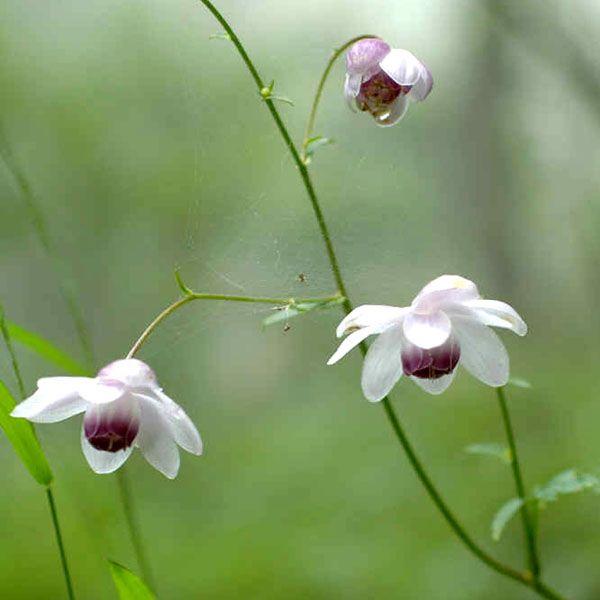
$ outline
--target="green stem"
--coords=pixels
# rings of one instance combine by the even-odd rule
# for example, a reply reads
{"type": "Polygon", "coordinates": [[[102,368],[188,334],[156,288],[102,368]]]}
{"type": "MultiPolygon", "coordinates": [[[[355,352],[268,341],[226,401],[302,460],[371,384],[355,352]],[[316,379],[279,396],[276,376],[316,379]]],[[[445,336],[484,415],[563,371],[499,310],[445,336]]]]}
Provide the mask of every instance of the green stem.
{"type": "MultiPolygon", "coordinates": [[[[46,489],[46,494],[50,509],[54,529],[59,551],[62,569],[70,600],[74,600],[75,597],[67,560],[64,544],[59,523],[57,511],[52,489],[49,485],[46,489]]],[[[18,384],[20,396],[23,401],[26,397],[26,392],[23,378],[14,348],[12,344],[12,340],[6,324],[3,308],[0,305],[0,332],[9,353],[14,374],[18,384]]],[[[34,428],[34,434],[37,436],[34,428]]]]}
{"type": "Polygon", "coordinates": [[[140,349],[148,338],[161,322],[184,305],[196,300],[213,300],[246,303],[255,303],[288,306],[303,303],[323,303],[338,300],[341,298],[340,294],[326,297],[312,298],[292,298],[256,297],[232,295],[200,293],[196,293],[186,289],[185,295],[165,308],[145,329],[127,354],[126,358],[132,358],[140,349]]]}
{"type": "MultiPolygon", "coordinates": [[[[450,510],[425,471],[406,435],[397,416],[393,410],[390,400],[386,397],[381,401],[391,424],[410,462],[434,503],[455,533],[471,551],[477,557],[493,569],[498,572],[524,584],[530,585],[530,579],[527,575],[501,563],[481,549],[466,532],[460,523],[450,510]]],[[[366,349],[361,347],[364,355],[366,349]]]]}
{"type": "Polygon", "coordinates": [[[511,464],[517,495],[523,502],[520,512],[522,521],[525,545],[527,550],[529,568],[535,580],[539,579],[540,571],[540,564],[536,544],[535,527],[529,511],[528,505],[526,501],[526,493],[519,461],[514,434],[505,395],[504,388],[500,387],[496,389],[506,435],[509,446],[511,457],[511,464]]]}
{"type": "MultiPolygon", "coordinates": [[[[417,475],[433,501],[453,530],[474,555],[497,572],[513,579],[533,589],[540,595],[551,600],[560,600],[561,597],[539,581],[535,581],[529,572],[521,573],[500,563],[488,555],[472,540],[458,520],[451,512],[437,491],[412,449],[387,396],[381,403],[390,423],[417,475]]],[[[353,309],[346,290],[339,264],[323,214],[305,163],[302,159],[287,130],[273,102],[266,98],[265,103],[299,171],[311,203],[327,253],[332,273],[339,291],[344,297],[343,308],[347,314],[353,309]]],[[[225,30],[246,65],[258,88],[259,94],[265,85],[236,34],[226,20],[209,0],[200,0],[225,30]]],[[[363,343],[360,348],[366,353],[366,347],[363,343]]]]}
{"type": "Polygon", "coordinates": [[[64,545],[62,536],[55,502],[53,493],[51,487],[46,487],[46,494],[50,510],[58,547],[60,555],[62,568],[67,588],[68,596],[70,600],[74,600],[75,596],[71,579],[64,545]]]}
{"type": "Polygon", "coordinates": [[[308,143],[313,134],[318,107],[321,99],[325,83],[333,66],[336,61],[343,53],[347,49],[355,43],[361,40],[377,37],[373,35],[361,35],[351,39],[338,48],[334,50],[319,81],[309,115],[302,145],[302,159],[305,164],[307,160],[307,156],[306,152],[308,143]]]}
{"type": "Polygon", "coordinates": [[[18,386],[21,399],[24,400],[27,396],[23,378],[13,345],[11,337],[6,323],[3,306],[0,306],[0,332],[4,341],[10,357],[13,370],[18,386]]]}
{"type": "Polygon", "coordinates": [[[151,589],[156,590],[153,574],[147,557],[145,552],[141,534],[141,530],[133,502],[132,496],[127,476],[126,467],[122,467],[116,473],[120,495],[126,520],[140,571],[145,582],[151,589]]]}
{"type": "Polygon", "coordinates": [[[11,151],[0,122],[0,154],[18,189],[28,211],[39,240],[52,264],[58,279],[58,285],[60,293],[71,315],[82,348],[85,354],[89,368],[94,364],[94,357],[89,334],[82,312],[77,300],[76,295],[70,285],[66,284],[65,269],[55,253],[50,237],[48,233],[42,211],[38,205],[37,199],[29,182],[23,171],[19,166],[11,151]]]}

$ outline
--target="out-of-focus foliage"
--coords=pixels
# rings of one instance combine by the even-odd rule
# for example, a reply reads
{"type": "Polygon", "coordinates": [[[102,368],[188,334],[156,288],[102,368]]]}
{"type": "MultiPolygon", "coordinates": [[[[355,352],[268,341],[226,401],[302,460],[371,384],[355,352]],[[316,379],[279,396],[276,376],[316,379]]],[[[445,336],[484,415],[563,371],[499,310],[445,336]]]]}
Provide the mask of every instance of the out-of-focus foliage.
{"type": "Polygon", "coordinates": [[[33,430],[32,424],[23,419],[15,419],[9,415],[17,403],[4,383],[0,380],[0,428],[12,445],[16,453],[37,482],[46,486],[52,482],[53,476],[47,461],[33,430]]]}
{"type": "Polygon", "coordinates": [[[49,362],[68,374],[75,376],[86,376],[90,375],[89,370],[82,365],[63,351],[41,336],[14,323],[7,322],[6,326],[10,336],[14,340],[27,347],[49,362]]]}
{"type": "Polygon", "coordinates": [[[113,561],[109,561],[109,565],[114,584],[118,592],[120,600],[155,600],[155,596],[138,576],[125,567],[113,561]]]}

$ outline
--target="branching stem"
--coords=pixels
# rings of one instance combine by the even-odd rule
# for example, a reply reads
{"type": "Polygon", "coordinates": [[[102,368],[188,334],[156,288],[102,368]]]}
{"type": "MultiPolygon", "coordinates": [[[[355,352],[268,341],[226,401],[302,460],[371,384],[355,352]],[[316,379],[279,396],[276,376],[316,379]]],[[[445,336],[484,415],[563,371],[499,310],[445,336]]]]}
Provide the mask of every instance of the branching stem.
{"type": "MultiPolygon", "coordinates": [[[[418,459],[404,432],[387,396],[381,401],[387,417],[396,435],[407,455],[416,473],[432,500],[452,529],[474,555],[497,572],[523,584],[536,591],[540,596],[552,600],[561,600],[561,596],[533,577],[529,571],[520,572],[500,563],[486,553],[468,534],[447,506],[418,459]]],[[[276,107],[270,99],[265,99],[265,103],[299,172],[311,203],[326,250],[333,276],[337,287],[345,299],[342,305],[347,315],[353,309],[349,299],[328,228],[305,162],[293,142],[286,127],[283,122],[276,107]]],[[[227,21],[210,0],[199,0],[222,26],[236,48],[260,91],[265,85],[240,40],[227,21]]],[[[318,88],[320,94],[330,69],[327,69],[318,88]]],[[[363,343],[360,348],[366,353],[366,347],[363,343]]]]}
{"type": "Polygon", "coordinates": [[[183,296],[168,306],[156,316],[154,320],[149,324],[132,347],[125,358],[130,358],[134,357],[152,333],[160,324],[165,319],[183,306],[193,301],[200,300],[211,300],[244,303],[267,304],[278,306],[294,306],[295,304],[310,303],[324,303],[336,301],[341,299],[340,294],[326,297],[310,298],[257,297],[233,295],[201,293],[194,292],[182,284],[181,280],[178,278],[179,285],[185,291],[183,296]]]}

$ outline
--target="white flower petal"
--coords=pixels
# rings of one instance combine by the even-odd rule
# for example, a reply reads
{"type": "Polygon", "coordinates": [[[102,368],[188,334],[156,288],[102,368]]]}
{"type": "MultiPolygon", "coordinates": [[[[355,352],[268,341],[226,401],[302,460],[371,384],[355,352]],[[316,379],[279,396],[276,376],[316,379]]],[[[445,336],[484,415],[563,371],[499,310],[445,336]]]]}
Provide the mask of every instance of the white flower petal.
{"type": "Polygon", "coordinates": [[[335,353],[331,356],[327,362],[327,365],[332,365],[336,363],[355,347],[370,335],[371,335],[377,332],[368,326],[352,333],[342,341],[335,353]]]}
{"type": "Polygon", "coordinates": [[[415,377],[411,377],[412,380],[420,387],[429,394],[438,395],[444,392],[452,382],[456,373],[456,369],[451,373],[435,379],[426,379],[415,377]]]}
{"type": "Polygon", "coordinates": [[[175,478],[179,470],[180,460],[178,449],[174,441],[170,425],[162,415],[157,401],[152,400],[140,395],[141,417],[140,431],[135,445],[139,447],[147,461],[169,479],[175,478]]]}
{"type": "Polygon", "coordinates": [[[403,334],[401,326],[395,326],[382,333],[369,348],[363,366],[361,382],[364,395],[370,402],[377,402],[386,396],[401,377],[403,372],[401,356],[401,351],[403,334]]]}
{"type": "Polygon", "coordinates": [[[92,404],[105,404],[113,402],[119,399],[126,393],[127,389],[125,385],[118,381],[110,382],[105,382],[97,378],[95,379],[90,379],[80,384],[78,389],[81,396],[88,402],[92,404]]]}
{"type": "Polygon", "coordinates": [[[356,105],[355,100],[359,92],[362,81],[362,77],[359,75],[355,75],[347,74],[345,79],[344,88],[344,97],[349,107],[354,111],[356,111],[356,105]]]}
{"type": "Polygon", "coordinates": [[[440,311],[423,314],[411,311],[405,317],[403,321],[403,328],[406,338],[413,344],[424,349],[428,349],[442,345],[448,338],[451,332],[452,327],[450,319],[444,312],[440,311]]]}
{"type": "Polygon", "coordinates": [[[429,283],[419,292],[413,301],[412,306],[418,310],[429,311],[438,310],[465,301],[475,299],[480,297],[477,287],[472,281],[457,275],[442,275],[429,283]]]}
{"type": "Polygon", "coordinates": [[[461,354],[460,363],[474,376],[485,384],[495,387],[504,386],[509,380],[509,358],[506,349],[497,334],[474,318],[462,317],[458,316],[453,318],[453,330],[459,342],[461,354]]]}
{"type": "Polygon", "coordinates": [[[37,391],[27,399],[16,406],[11,413],[12,417],[25,418],[36,423],[49,423],[58,422],[85,411],[88,405],[86,401],[79,395],[78,388],[82,380],[90,381],[86,378],[70,377],[42,378],[38,383],[39,387],[37,391]]]}
{"type": "Polygon", "coordinates": [[[392,79],[400,85],[412,85],[416,83],[421,75],[421,71],[422,63],[409,51],[402,49],[392,49],[379,63],[380,68],[392,79]]]}
{"type": "Polygon", "coordinates": [[[408,109],[409,103],[409,97],[406,95],[400,95],[393,103],[389,112],[375,117],[376,124],[383,127],[393,126],[404,117],[408,109]]]}
{"type": "Polygon", "coordinates": [[[99,371],[97,378],[105,383],[118,383],[131,388],[147,388],[156,384],[156,376],[153,370],[145,363],[138,359],[130,358],[116,360],[107,365],[99,371]]]}
{"type": "Polygon", "coordinates": [[[500,301],[480,299],[476,299],[462,303],[467,307],[471,309],[475,314],[478,320],[485,325],[510,329],[518,335],[523,336],[527,333],[527,325],[517,312],[508,304],[500,301]]]}
{"type": "Polygon", "coordinates": [[[336,335],[339,338],[351,331],[365,327],[373,327],[378,330],[382,331],[389,326],[400,320],[408,309],[393,306],[379,305],[361,305],[352,311],[341,321],[336,330],[336,335]]]}
{"type": "Polygon", "coordinates": [[[45,377],[37,380],[37,387],[41,389],[68,390],[66,389],[77,390],[82,385],[84,385],[94,380],[94,378],[86,377],[55,376],[57,377],[45,377]]]}
{"type": "Polygon", "coordinates": [[[132,452],[133,446],[117,452],[108,452],[95,449],[89,442],[86,437],[82,426],[81,439],[81,446],[86,459],[93,471],[99,474],[105,474],[114,472],[125,462],[132,452]]]}
{"type": "Polygon", "coordinates": [[[433,86],[433,78],[428,68],[421,62],[420,76],[408,94],[408,97],[415,102],[419,102],[425,99],[429,94],[433,86]]]}
{"type": "Polygon", "coordinates": [[[176,443],[188,452],[197,455],[201,455],[203,450],[203,444],[199,432],[189,417],[181,407],[157,387],[151,391],[158,399],[162,405],[163,409],[163,415],[167,420],[171,428],[171,432],[176,443]]]}

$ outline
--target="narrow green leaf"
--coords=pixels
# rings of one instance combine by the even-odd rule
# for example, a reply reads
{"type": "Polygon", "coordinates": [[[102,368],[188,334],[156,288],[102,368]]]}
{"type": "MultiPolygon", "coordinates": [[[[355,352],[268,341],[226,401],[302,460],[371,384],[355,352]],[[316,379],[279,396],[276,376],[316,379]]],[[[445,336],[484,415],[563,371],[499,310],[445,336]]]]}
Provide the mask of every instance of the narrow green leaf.
{"type": "Polygon", "coordinates": [[[533,495],[542,505],[551,502],[558,500],[559,496],[563,495],[579,493],[588,490],[600,491],[600,479],[593,475],[586,473],[579,473],[574,469],[570,469],[560,473],[554,477],[546,484],[535,489],[533,495]]]}
{"type": "Polygon", "coordinates": [[[516,387],[524,389],[530,389],[533,387],[531,383],[527,380],[523,378],[513,377],[511,377],[508,382],[508,384],[513,386],[516,387]]]}
{"type": "Polygon", "coordinates": [[[505,527],[512,517],[515,516],[523,505],[523,500],[519,498],[513,498],[508,501],[498,510],[493,519],[491,526],[491,536],[494,541],[499,541],[500,538],[505,527]]]}
{"type": "Polygon", "coordinates": [[[45,486],[49,485],[53,479],[53,475],[30,422],[24,419],[11,417],[10,414],[16,404],[8,388],[0,380],[0,426],[11,443],[15,451],[37,482],[45,486]]]}
{"type": "Polygon", "coordinates": [[[465,451],[470,454],[490,456],[497,458],[506,464],[510,464],[512,459],[510,449],[507,447],[497,443],[478,443],[476,444],[472,444],[466,447],[465,451]]]}
{"type": "Polygon", "coordinates": [[[213,34],[209,35],[208,39],[211,40],[219,39],[222,40],[231,41],[231,36],[227,33],[220,33],[216,34],[213,34]]]}
{"type": "Polygon", "coordinates": [[[113,580],[118,592],[120,600],[156,600],[155,596],[141,578],[125,567],[113,561],[109,561],[110,570],[113,580]]]}
{"type": "Polygon", "coordinates": [[[342,297],[323,302],[295,303],[276,308],[274,313],[264,319],[262,323],[263,327],[283,322],[287,323],[289,319],[314,310],[323,310],[338,306],[344,301],[342,297]]]}
{"type": "Polygon", "coordinates": [[[305,153],[307,157],[312,157],[317,149],[326,145],[334,144],[334,140],[320,135],[317,135],[307,140],[305,146],[305,153]]]}
{"type": "Polygon", "coordinates": [[[72,358],[66,353],[44,338],[35,333],[25,329],[14,323],[6,321],[7,328],[11,338],[27,347],[35,352],[41,357],[54,364],[64,371],[72,375],[81,376],[90,376],[89,370],[79,362],[72,358]]]}

